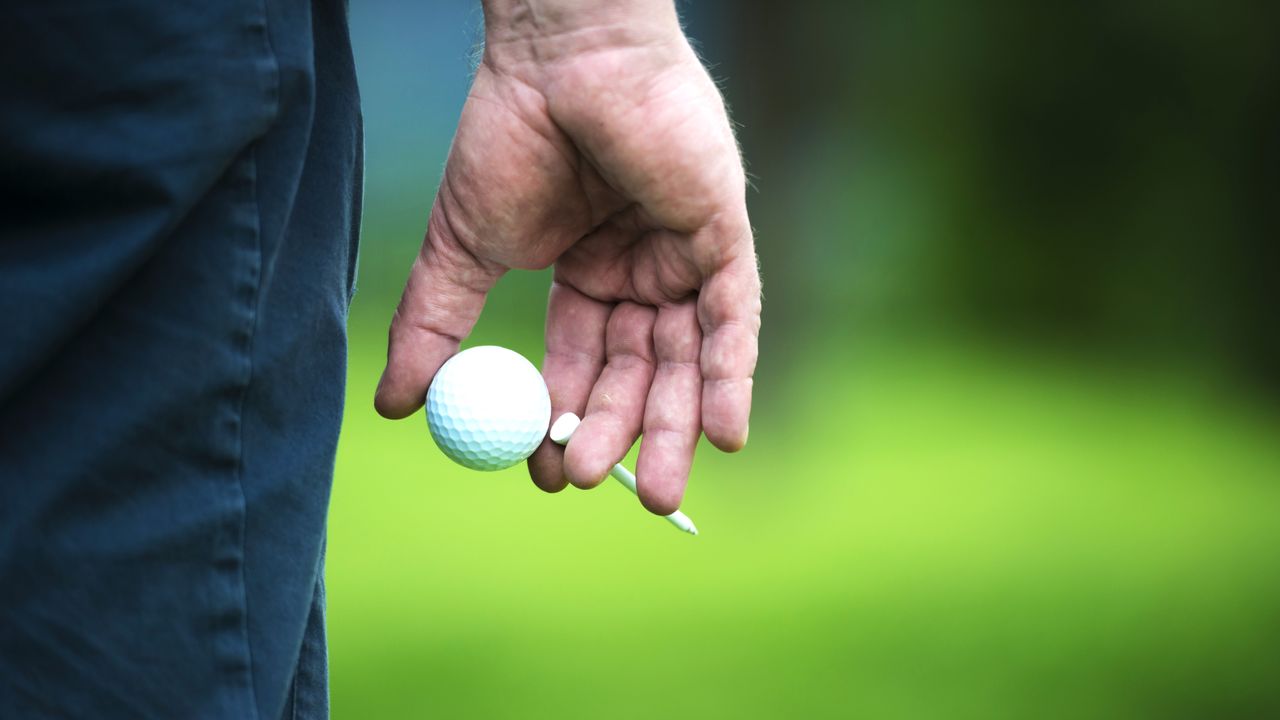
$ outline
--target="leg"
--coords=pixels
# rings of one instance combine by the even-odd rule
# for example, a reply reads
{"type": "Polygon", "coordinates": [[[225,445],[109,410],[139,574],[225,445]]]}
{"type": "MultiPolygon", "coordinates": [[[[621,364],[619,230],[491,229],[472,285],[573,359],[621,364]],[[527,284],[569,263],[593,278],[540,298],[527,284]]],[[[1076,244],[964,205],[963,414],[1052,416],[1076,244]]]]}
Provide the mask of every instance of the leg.
{"type": "Polygon", "coordinates": [[[305,192],[318,113],[309,3],[195,4],[158,15],[154,3],[118,3],[96,12],[22,3],[3,31],[2,53],[13,53],[29,74],[0,79],[0,142],[9,170],[0,176],[0,194],[11,203],[0,236],[0,405],[0,716],[191,717],[274,717],[282,706],[312,607],[341,401],[345,343],[343,328],[353,262],[351,184],[358,142],[329,144],[348,172],[328,176],[330,203],[347,205],[302,223],[297,209],[319,203],[315,188],[305,192]]]}

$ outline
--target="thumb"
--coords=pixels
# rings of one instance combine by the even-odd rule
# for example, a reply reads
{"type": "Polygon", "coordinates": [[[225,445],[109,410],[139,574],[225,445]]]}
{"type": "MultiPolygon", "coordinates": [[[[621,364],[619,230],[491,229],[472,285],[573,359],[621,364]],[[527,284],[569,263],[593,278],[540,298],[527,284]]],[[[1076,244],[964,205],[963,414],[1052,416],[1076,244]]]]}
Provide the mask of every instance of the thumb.
{"type": "Polygon", "coordinates": [[[448,229],[437,204],[428,225],[428,231],[420,252],[415,261],[389,330],[388,361],[376,391],[374,403],[378,414],[390,419],[404,418],[422,406],[430,382],[441,365],[456,352],[462,339],[470,333],[483,307],[486,295],[505,271],[505,267],[479,258],[460,244],[448,229]]]}

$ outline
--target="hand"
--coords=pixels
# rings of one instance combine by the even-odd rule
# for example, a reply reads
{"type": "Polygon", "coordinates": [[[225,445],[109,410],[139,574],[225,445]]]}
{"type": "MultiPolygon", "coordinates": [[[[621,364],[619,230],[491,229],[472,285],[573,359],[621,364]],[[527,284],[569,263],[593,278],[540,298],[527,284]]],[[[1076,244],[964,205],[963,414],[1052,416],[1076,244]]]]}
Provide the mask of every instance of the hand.
{"type": "Polygon", "coordinates": [[[420,408],[433,375],[474,326],[488,292],[507,269],[556,267],[548,303],[544,373],[552,397],[552,418],[573,411],[584,419],[566,449],[546,440],[527,463],[535,484],[548,491],[597,485],[643,432],[637,470],[639,497],[649,511],[667,515],[680,505],[700,432],[722,451],[736,451],[746,443],[760,316],[760,286],[745,199],[745,177],[728,119],[717,89],[680,32],[668,0],[625,22],[608,14],[634,11],[627,3],[597,3],[583,27],[551,12],[532,19],[495,1],[486,5],[487,45],[464,108],[422,246],[390,328],[388,362],[374,399],[377,410],[387,418],[402,418],[420,408]]]}

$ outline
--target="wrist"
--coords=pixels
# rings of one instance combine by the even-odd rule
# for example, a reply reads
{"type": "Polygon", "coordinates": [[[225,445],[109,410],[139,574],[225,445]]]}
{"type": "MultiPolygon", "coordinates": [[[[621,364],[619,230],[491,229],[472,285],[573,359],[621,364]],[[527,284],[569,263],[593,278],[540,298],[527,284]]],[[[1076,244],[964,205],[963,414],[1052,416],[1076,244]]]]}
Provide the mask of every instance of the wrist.
{"type": "Polygon", "coordinates": [[[679,23],[673,0],[482,0],[485,19],[485,40],[484,61],[494,67],[513,68],[523,65],[544,65],[594,52],[643,47],[661,51],[668,48],[675,54],[687,45],[679,23]]]}

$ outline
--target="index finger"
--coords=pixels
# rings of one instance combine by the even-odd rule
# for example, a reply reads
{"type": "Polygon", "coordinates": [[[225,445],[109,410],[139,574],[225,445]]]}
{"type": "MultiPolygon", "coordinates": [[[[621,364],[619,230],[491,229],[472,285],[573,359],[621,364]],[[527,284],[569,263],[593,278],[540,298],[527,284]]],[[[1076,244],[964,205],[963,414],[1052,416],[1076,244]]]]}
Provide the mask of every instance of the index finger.
{"type": "MultiPolygon", "coordinates": [[[[595,300],[560,282],[554,282],[549,294],[546,327],[546,351],[542,371],[550,393],[553,419],[570,412],[580,416],[584,415],[590,391],[605,364],[605,347],[606,327],[613,305],[595,300]]],[[[545,438],[527,462],[531,478],[538,487],[549,492],[558,492],[568,484],[563,469],[564,448],[545,438]]]]}

